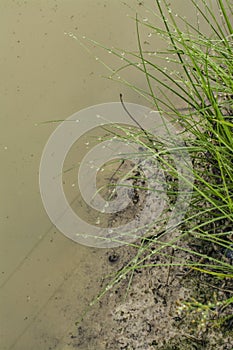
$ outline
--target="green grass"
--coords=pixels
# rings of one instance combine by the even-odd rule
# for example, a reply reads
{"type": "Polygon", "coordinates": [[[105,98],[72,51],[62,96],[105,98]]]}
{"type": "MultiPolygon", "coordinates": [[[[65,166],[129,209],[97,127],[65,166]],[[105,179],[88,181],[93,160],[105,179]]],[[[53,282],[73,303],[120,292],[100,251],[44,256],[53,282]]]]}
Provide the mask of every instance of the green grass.
{"type": "MultiPolygon", "coordinates": [[[[182,137],[186,143],[186,147],[192,159],[194,182],[192,197],[190,205],[185,217],[179,227],[179,235],[171,239],[155,239],[154,231],[142,241],[129,244],[137,249],[136,256],[120,271],[113,276],[112,280],[96,299],[96,302],[110,289],[121,281],[127,274],[132,274],[135,269],[145,268],[153,265],[145,263],[152,255],[161,254],[167,256],[167,266],[171,265],[186,266],[191,272],[212,276],[217,285],[219,280],[228,280],[233,278],[233,265],[229,257],[233,255],[233,132],[233,107],[232,103],[233,91],[233,29],[231,24],[233,4],[230,0],[216,0],[218,8],[217,13],[212,10],[211,1],[199,0],[200,7],[195,0],[187,0],[187,6],[193,6],[199,14],[199,22],[203,22],[207,25],[209,34],[205,34],[198,26],[193,25],[187,20],[173,13],[172,5],[167,2],[156,0],[154,9],[148,9],[155,18],[154,22],[144,21],[140,16],[136,16],[136,24],[138,51],[131,52],[120,49],[108,48],[95,42],[95,44],[109,51],[119,59],[122,65],[116,71],[105,64],[111,73],[109,78],[125,84],[145,98],[153,107],[182,126],[182,137]],[[151,35],[159,35],[166,43],[167,49],[154,55],[155,51],[144,48],[141,38],[141,32],[150,30],[151,35]],[[148,88],[144,89],[131,82],[118,78],[119,74],[130,68],[134,68],[136,72],[143,73],[148,88]],[[192,259],[184,261],[168,254],[167,247],[186,252],[192,259]],[[161,26],[156,26],[158,15],[162,22],[161,26]],[[151,252],[150,246],[156,244],[156,248],[151,252]],[[168,92],[172,99],[167,97],[168,92]],[[189,244],[189,249],[184,242],[189,244]],[[186,107],[181,110],[180,106],[186,107]]],[[[181,176],[169,158],[159,142],[152,144],[149,137],[142,142],[152,156],[159,157],[160,162],[171,178],[171,185],[181,176]]],[[[178,198],[177,188],[175,184],[170,191],[169,198],[178,198]]],[[[229,307],[233,302],[232,298],[226,298],[222,302],[222,308],[229,307]]],[[[127,133],[128,141],[134,141],[140,139],[133,133],[127,133]]],[[[208,306],[202,305],[203,310],[208,306]]]]}

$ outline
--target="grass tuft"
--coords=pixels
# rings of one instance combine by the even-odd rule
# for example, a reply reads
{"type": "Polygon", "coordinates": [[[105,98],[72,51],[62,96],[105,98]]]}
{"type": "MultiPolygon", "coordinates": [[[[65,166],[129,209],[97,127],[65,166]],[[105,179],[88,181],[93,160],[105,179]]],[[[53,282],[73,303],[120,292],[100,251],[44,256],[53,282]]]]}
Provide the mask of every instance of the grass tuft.
{"type": "MultiPolygon", "coordinates": [[[[165,0],[155,0],[155,8],[149,10],[154,17],[154,21],[143,21],[138,14],[135,19],[137,36],[138,50],[133,52],[120,49],[110,49],[96,42],[93,43],[111,52],[124,64],[116,70],[104,64],[111,73],[109,79],[120,81],[144,97],[154,108],[182,126],[181,134],[192,160],[194,183],[191,202],[188,210],[179,227],[179,234],[172,237],[164,237],[163,232],[157,233],[152,230],[137,246],[136,256],[115,275],[107,287],[96,299],[96,302],[110,289],[135,270],[154,265],[145,263],[152,257],[159,254],[167,256],[167,266],[184,266],[189,272],[209,276],[217,281],[233,279],[233,148],[233,106],[232,102],[233,92],[233,29],[231,24],[233,7],[231,0],[216,0],[218,11],[212,9],[211,2],[204,0],[187,0],[187,6],[193,6],[199,18],[199,22],[205,24],[208,28],[209,35],[183,17],[173,13],[172,5],[165,0]],[[141,34],[144,30],[165,40],[167,49],[162,52],[144,49],[141,34]],[[131,82],[119,78],[119,73],[130,68],[144,75],[148,89],[144,89],[131,82]],[[179,259],[179,254],[168,255],[167,247],[187,253],[187,260],[179,259]],[[158,15],[164,27],[156,26],[158,15]]],[[[151,156],[158,158],[171,184],[169,198],[177,198],[179,188],[174,184],[181,175],[158,141],[155,146],[148,135],[144,133],[143,137],[148,139],[144,144],[151,156]]],[[[209,310],[220,305],[217,299],[214,305],[197,305],[204,310],[209,310]]],[[[221,302],[225,309],[233,304],[232,296],[221,302]]],[[[133,134],[128,134],[128,141],[136,142],[133,134]]],[[[196,304],[190,304],[192,309],[196,304]]]]}

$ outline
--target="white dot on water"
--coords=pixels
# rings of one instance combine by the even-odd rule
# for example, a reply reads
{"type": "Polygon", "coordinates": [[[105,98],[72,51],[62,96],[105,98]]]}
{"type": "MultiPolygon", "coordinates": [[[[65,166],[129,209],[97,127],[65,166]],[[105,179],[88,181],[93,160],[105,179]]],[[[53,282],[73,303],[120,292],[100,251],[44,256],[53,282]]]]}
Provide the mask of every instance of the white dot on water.
{"type": "Polygon", "coordinates": [[[85,145],[89,145],[89,142],[85,142],[85,145]]]}
{"type": "Polygon", "coordinates": [[[96,56],[95,60],[99,60],[98,56],[97,58],[96,56]]]}
{"type": "Polygon", "coordinates": [[[82,36],[83,39],[86,39],[86,36],[82,36]]]}
{"type": "Polygon", "coordinates": [[[38,126],[37,122],[36,124],[35,122],[34,126],[38,126]]]}
{"type": "Polygon", "coordinates": [[[79,123],[81,121],[77,119],[75,122],[79,123]]]}
{"type": "Polygon", "coordinates": [[[75,183],[74,183],[70,186],[75,187],[75,183]]]}
{"type": "Polygon", "coordinates": [[[9,148],[6,146],[5,145],[4,150],[7,150],[9,148]]]}

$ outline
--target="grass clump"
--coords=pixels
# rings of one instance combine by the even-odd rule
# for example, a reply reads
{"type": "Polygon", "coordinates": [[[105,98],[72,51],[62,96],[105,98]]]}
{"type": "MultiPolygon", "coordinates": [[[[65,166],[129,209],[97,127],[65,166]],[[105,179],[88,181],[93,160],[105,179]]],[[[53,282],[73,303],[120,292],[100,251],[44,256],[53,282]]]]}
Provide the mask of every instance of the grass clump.
{"type": "MultiPolygon", "coordinates": [[[[155,8],[147,8],[151,16],[155,16],[156,21],[144,20],[140,16],[136,16],[138,51],[134,52],[105,48],[120,59],[123,64],[117,71],[110,68],[111,73],[110,78],[120,80],[149,101],[152,107],[169,117],[172,122],[179,124],[182,128],[180,132],[192,160],[194,181],[192,197],[188,210],[179,227],[179,234],[171,238],[153,231],[139,243],[135,243],[136,251],[134,258],[116,274],[106,289],[98,298],[128,275],[139,269],[153,266],[151,259],[157,255],[167,256],[167,267],[181,266],[186,269],[186,277],[191,276],[212,285],[213,289],[227,291],[220,299],[187,301],[182,304],[182,314],[185,310],[197,314],[197,321],[202,314],[199,324],[200,328],[212,319],[220,328],[232,318],[227,310],[232,310],[232,291],[230,286],[233,276],[233,135],[233,78],[233,51],[232,4],[230,0],[216,0],[217,9],[213,10],[211,1],[199,0],[201,1],[187,0],[187,6],[193,6],[198,15],[199,21],[207,26],[208,35],[197,25],[193,24],[186,19],[173,12],[172,5],[165,1],[155,0],[155,8]],[[150,32],[150,36],[159,35],[166,43],[167,49],[161,52],[143,47],[141,36],[143,30],[150,32]],[[146,89],[118,77],[119,73],[130,67],[143,74],[147,84],[146,89]],[[156,25],[158,17],[162,23],[160,27],[156,25]],[[174,252],[182,252],[182,257],[174,252]],[[168,248],[174,250],[169,254],[168,248]]],[[[151,144],[149,137],[145,145],[152,155],[156,156],[162,147],[159,143],[151,144]]],[[[173,184],[181,174],[177,173],[175,166],[167,157],[170,168],[170,180],[173,184]]],[[[175,199],[177,195],[177,186],[173,185],[169,198],[174,194],[175,199]]]]}

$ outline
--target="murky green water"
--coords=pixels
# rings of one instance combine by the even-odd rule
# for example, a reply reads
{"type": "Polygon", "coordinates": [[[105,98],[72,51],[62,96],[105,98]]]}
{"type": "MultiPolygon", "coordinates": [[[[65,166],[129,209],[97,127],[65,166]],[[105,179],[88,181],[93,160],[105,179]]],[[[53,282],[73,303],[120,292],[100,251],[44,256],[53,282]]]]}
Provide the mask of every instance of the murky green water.
{"type": "MultiPolygon", "coordinates": [[[[92,47],[93,55],[72,38],[63,34],[70,32],[86,36],[101,42],[110,47],[113,45],[133,50],[137,47],[134,21],[127,16],[136,14],[130,9],[130,5],[140,12],[142,8],[137,1],[129,0],[124,4],[117,0],[106,1],[80,0],[38,0],[18,1],[0,0],[0,47],[1,55],[0,62],[1,82],[0,86],[1,126],[0,150],[1,160],[1,236],[0,275],[1,279],[0,348],[16,350],[35,349],[39,350],[52,349],[68,349],[67,337],[76,319],[96,292],[95,281],[101,276],[104,252],[79,245],[62,235],[51,223],[43,207],[39,191],[38,172],[41,155],[45,144],[57,124],[39,124],[50,120],[65,119],[78,110],[99,103],[119,100],[119,93],[123,92],[126,100],[131,102],[145,104],[135,93],[123,86],[105,79],[101,75],[107,75],[107,71],[94,57],[98,56],[115,67],[119,67],[119,61],[104,52],[92,47]]],[[[130,69],[126,75],[141,87],[145,87],[146,83],[142,76],[137,77],[130,69]]],[[[188,12],[190,10],[183,8],[184,1],[177,1],[177,6],[188,12]]],[[[154,45],[160,45],[159,39],[154,39],[154,45]]],[[[146,41],[148,32],[141,36],[146,41]]]]}

